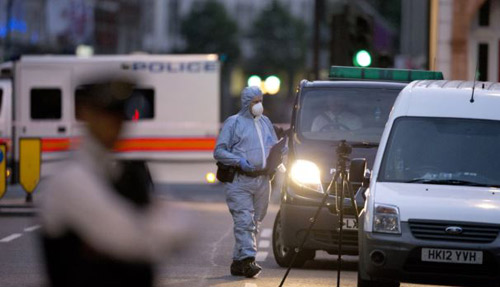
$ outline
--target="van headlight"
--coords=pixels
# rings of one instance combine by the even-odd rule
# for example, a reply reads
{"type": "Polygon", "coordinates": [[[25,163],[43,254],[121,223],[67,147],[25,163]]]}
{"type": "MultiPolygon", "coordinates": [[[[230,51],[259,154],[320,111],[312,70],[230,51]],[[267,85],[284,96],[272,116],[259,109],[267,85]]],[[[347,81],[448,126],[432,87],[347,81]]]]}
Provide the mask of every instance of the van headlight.
{"type": "Polygon", "coordinates": [[[400,219],[399,211],[398,207],[390,205],[380,204],[375,204],[375,209],[373,223],[373,231],[376,232],[382,233],[401,234],[400,219]]]}
{"type": "Polygon", "coordinates": [[[317,165],[311,161],[303,160],[298,160],[293,163],[290,173],[290,178],[298,185],[304,188],[312,190],[320,193],[324,193],[323,188],[321,182],[321,178],[320,171],[317,165]]]}

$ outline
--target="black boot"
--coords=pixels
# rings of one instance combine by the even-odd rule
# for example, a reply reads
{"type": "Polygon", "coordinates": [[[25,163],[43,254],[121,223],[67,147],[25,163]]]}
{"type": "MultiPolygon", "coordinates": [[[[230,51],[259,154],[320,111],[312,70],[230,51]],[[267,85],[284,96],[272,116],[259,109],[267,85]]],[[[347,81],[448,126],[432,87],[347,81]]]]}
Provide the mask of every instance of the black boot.
{"type": "Polygon", "coordinates": [[[231,263],[230,269],[231,275],[236,276],[244,276],[243,269],[243,261],[239,260],[233,260],[232,265],[231,263]]]}
{"type": "Polygon", "coordinates": [[[257,277],[260,273],[262,269],[255,261],[255,258],[251,257],[250,258],[246,258],[242,260],[243,264],[243,275],[248,278],[252,278],[257,277]]]}

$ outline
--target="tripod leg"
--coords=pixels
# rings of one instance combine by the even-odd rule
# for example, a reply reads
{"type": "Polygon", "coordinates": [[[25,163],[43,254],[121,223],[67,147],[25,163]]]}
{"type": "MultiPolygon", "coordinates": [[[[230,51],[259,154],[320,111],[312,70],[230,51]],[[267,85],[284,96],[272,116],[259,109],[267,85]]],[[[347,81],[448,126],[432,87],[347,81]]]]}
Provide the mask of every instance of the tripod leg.
{"type": "Polygon", "coordinates": [[[347,186],[348,194],[351,200],[351,204],[355,212],[356,217],[355,218],[357,224],[357,219],[359,214],[359,210],[355,198],[354,189],[353,191],[352,184],[349,182],[347,182],[347,186]]]}
{"type": "Polygon", "coordinates": [[[338,214],[339,210],[338,191],[338,181],[340,173],[338,172],[336,172],[329,185],[327,189],[326,193],[333,194],[335,195],[335,210],[338,214]],[[334,191],[335,192],[329,192],[333,187],[334,191]]]}
{"type": "Polygon", "coordinates": [[[310,219],[311,224],[309,226],[304,237],[301,242],[300,247],[295,249],[295,252],[291,262],[279,286],[280,287],[282,287],[285,282],[298,255],[298,254],[302,249],[313,227],[316,222],[321,210],[325,205],[325,203],[330,193],[326,192],[325,192],[324,196],[320,205],[316,211],[314,217],[310,219]]]}
{"type": "Polygon", "coordinates": [[[339,199],[340,197],[340,191],[339,184],[337,181],[334,183],[335,191],[335,202],[336,212],[339,213],[340,213],[341,206],[342,204],[339,199]]]}
{"type": "Polygon", "coordinates": [[[340,195],[340,206],[338,216],[339,214],[339,218],[338,249],[338,260],[337,281],[337,287],[340,287],[340,278],[342,266],[342,246],[343,232],[344,202],[346,186],[347,185],[346,178],[347,175],[344,173],[339,177],[341,178],[340,195]]]}

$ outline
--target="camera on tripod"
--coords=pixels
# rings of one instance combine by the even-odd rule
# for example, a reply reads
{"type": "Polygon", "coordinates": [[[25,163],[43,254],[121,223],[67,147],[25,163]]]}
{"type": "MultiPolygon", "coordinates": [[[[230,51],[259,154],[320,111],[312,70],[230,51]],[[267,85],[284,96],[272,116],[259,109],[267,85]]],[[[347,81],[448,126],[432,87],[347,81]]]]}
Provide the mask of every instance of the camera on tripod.
{"type": "Polygon", "coordinates": [[[360,187],[366,187],[369,183],[369,178],[365,178],[365,173],[367,169],[367,163],[365,158],[357,158],[351,159],[350,156],[352,152],[353,147],[365,147],[368,145],[364,143],[351,145],[345,140],[341,140],[336,148],[337,160],[337,167],[336,172],[341,170],[346,172],[348,176],[348,182],[354,186],[356,191],[360,187]],[[347,163],[350,163],[348,170],[347,167],[347,163]]]}
{"type": "Polygon", "coordinates": [[[336,149],[336,153],[339,157],[340,158],[348,158],[348,157],[352,152],[352,146],[348,144],[346,140],[341,140],[339,143],[339,144],[336,149]]]}
{"type": "MultiPolygon", "coordinates": [[[[345,207],[344,199],[348,199],[347,201],[353,211],[355,225],[358,225],[358,218],[359,210],[357,205],[353,186],[362,185],[366,168],[366,159],[355,159],[351,160],[349,157],[352,152],[352,146],[345,140],[341,140],[335,150],[337,156],[336,159],[337,160],[335,172],[326,190],[324,192],[319,176],[319,169],[315,179],[321,191],[324,195],[320,205],[316,211],[313,217],[309,219],[310,224],[301,242],[300,246],[296,248],[295,253],[283,278],[279,286],[283,285],[298,255],[303,249],[305,243],[312,229],[318,218],[321,209],[327,206],[326,201],[332,194],[335,198],[335,211],[338,216],[338,223],[334,223],[338,228],[338,237],[337,242],[338,254],[337,283],[337,287],[340,287],[340,274],[342,267],[342,251],[345,207]],[[348,171],[348,162],[350,164],[348,171]],[[352,181],[360,181],[360,183],[352,181]]],[[[307,169],[311,169],[316,166],[310,162],[306,167],[306,162],[301,162],[304,166],[299,170],[305,174],[307,169]]],[[[357,143],[353,145],[357,148],[357,143]]],[[[291,169],[293,174],[294,168],[291,169]]]]}

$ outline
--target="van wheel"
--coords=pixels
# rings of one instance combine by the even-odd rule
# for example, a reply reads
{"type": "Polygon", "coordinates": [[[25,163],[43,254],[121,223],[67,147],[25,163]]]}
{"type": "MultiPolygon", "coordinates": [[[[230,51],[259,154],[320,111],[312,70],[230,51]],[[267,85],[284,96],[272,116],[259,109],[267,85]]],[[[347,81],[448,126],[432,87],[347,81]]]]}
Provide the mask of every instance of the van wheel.
{"type": "Polygon", "coordinates": [[[367,280],[362,279],[358,271],[357,287],[400,287],[400,283],[398,282],[381,282],[377,281],[367,280]]]}
{"type": "MultiPolygon", "coordinates": [[[[274,222],[273,231],[273,237],[272,244],[275,260],[279,266],[284,267],[289,267],[292,261],[295,254],[294,248],[286,246],[284,244],[282,228],[280,216],[280,212],[279,211],[274,222]]],[[[295,260],[293,263],[292,267],[302,267],[306,261],[314,259],[315,255],[315,250],[304,249],[306,250],[299,251],[295,260]]]]}

